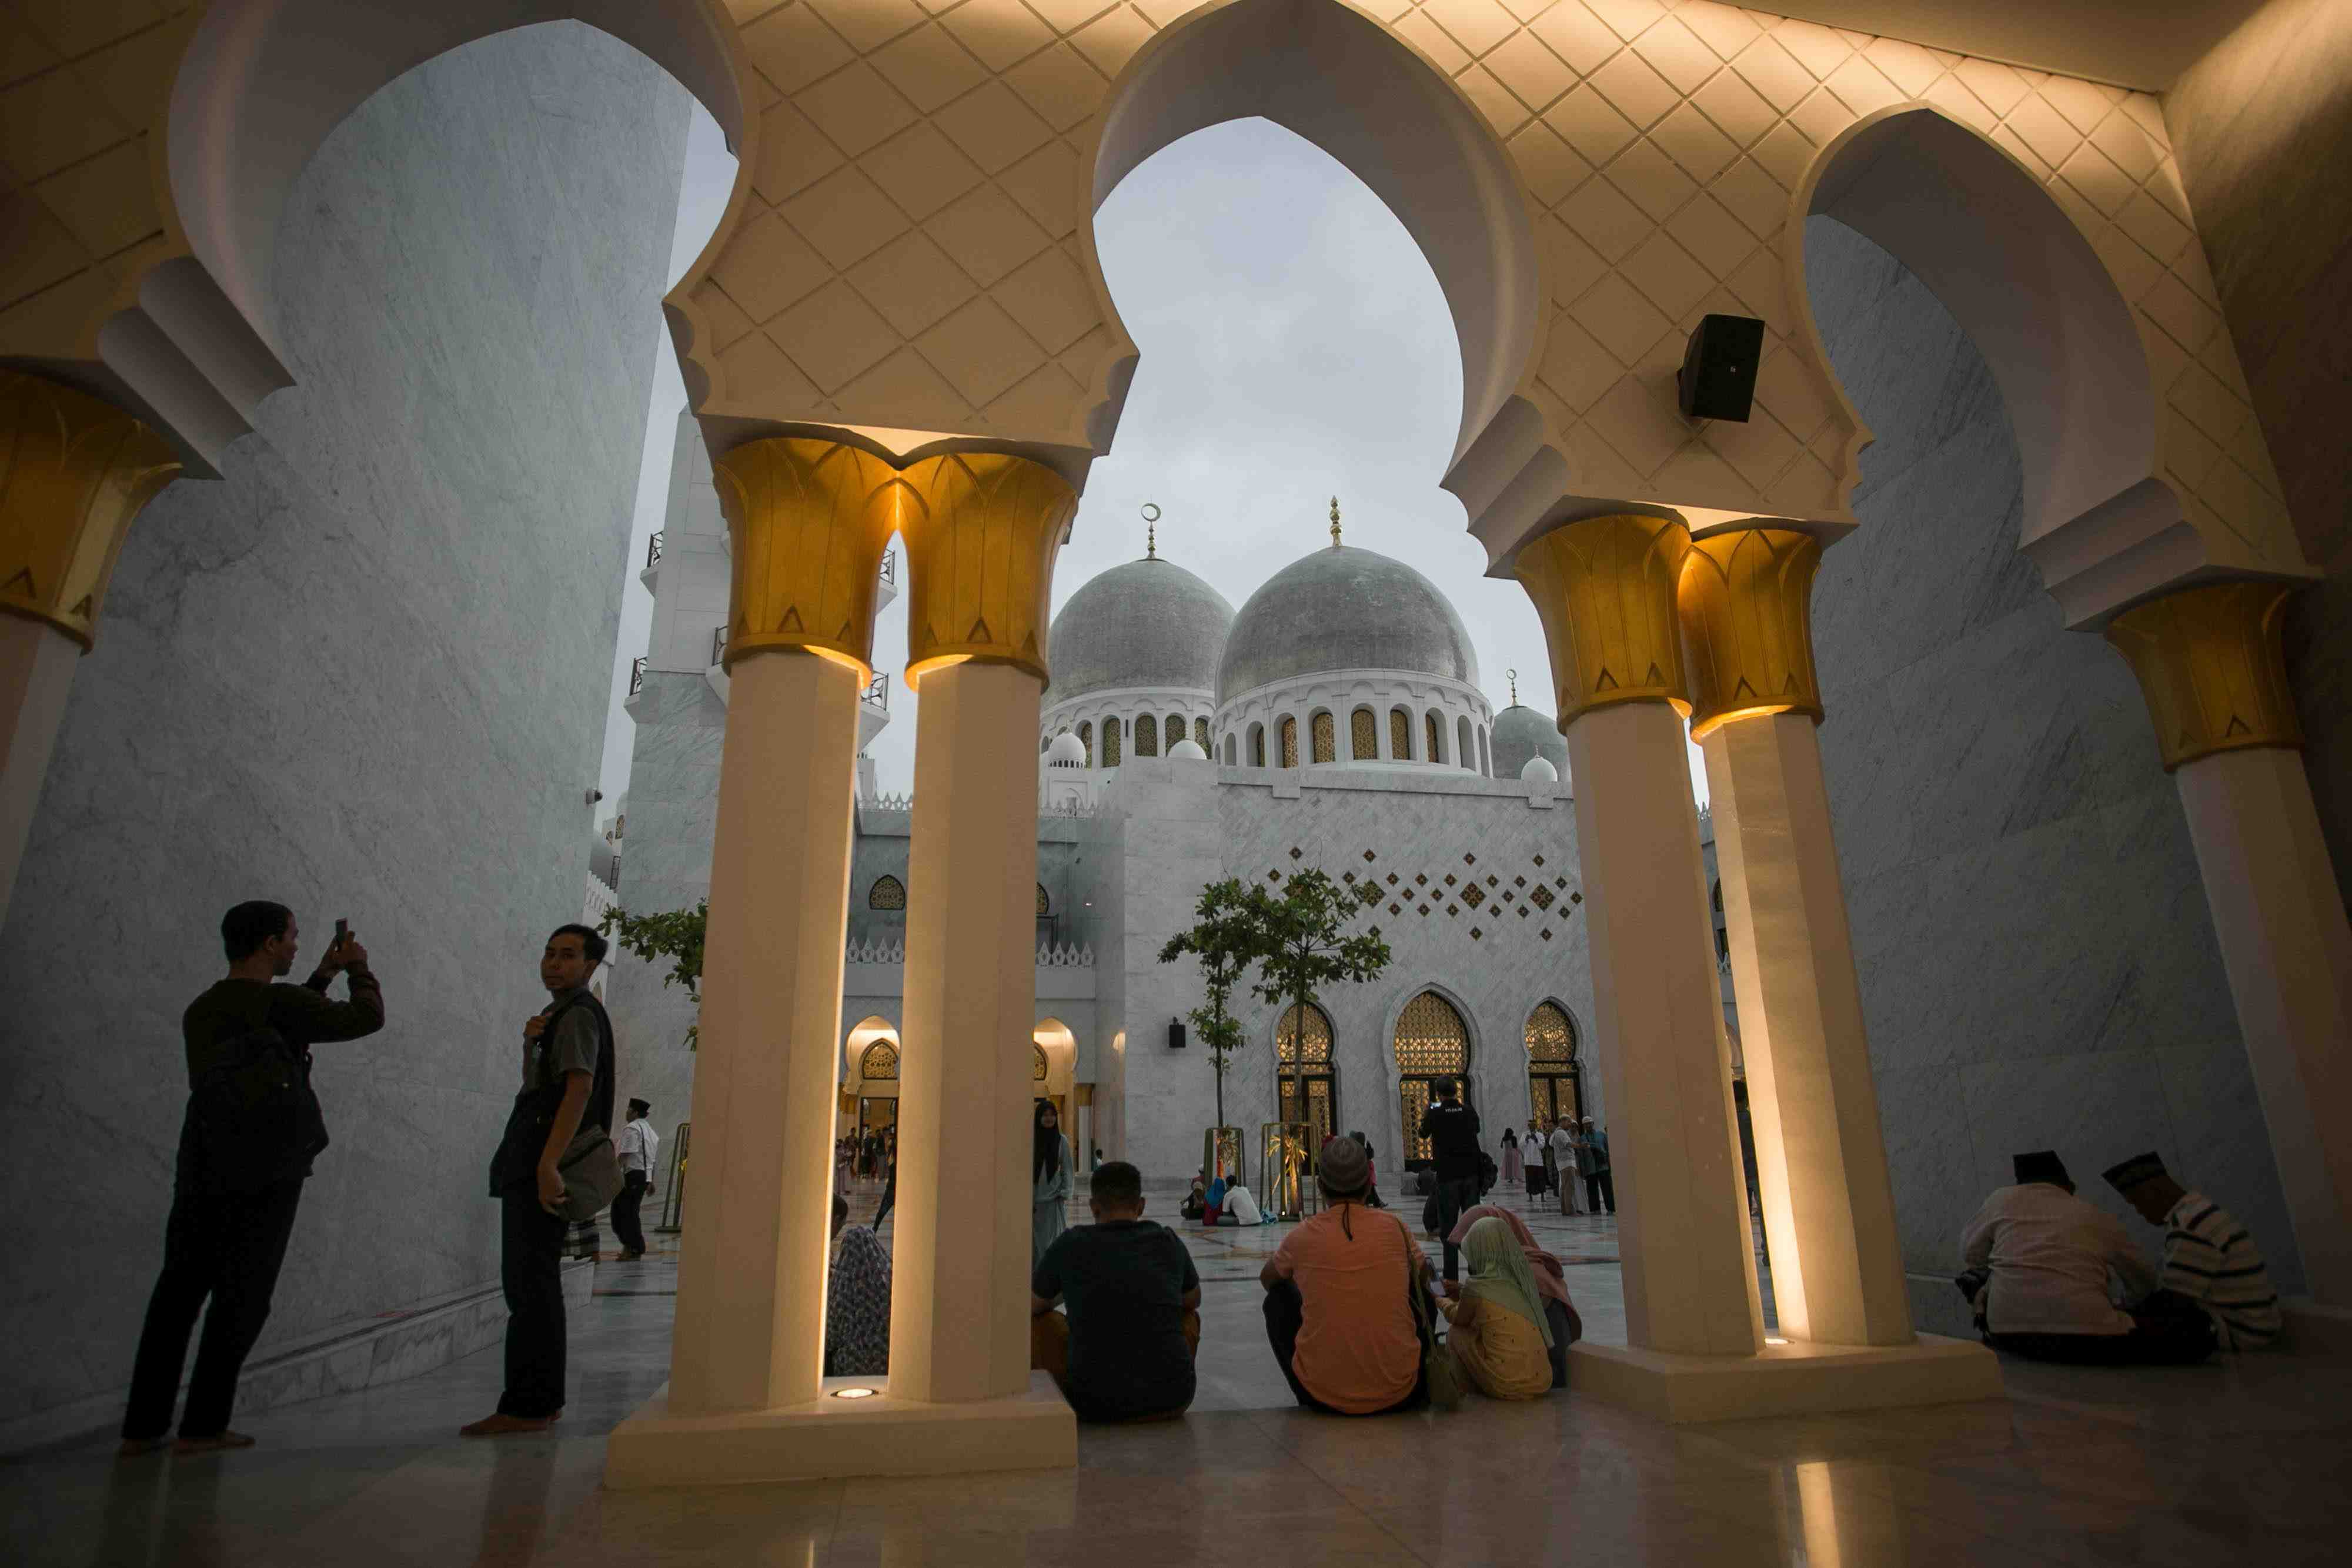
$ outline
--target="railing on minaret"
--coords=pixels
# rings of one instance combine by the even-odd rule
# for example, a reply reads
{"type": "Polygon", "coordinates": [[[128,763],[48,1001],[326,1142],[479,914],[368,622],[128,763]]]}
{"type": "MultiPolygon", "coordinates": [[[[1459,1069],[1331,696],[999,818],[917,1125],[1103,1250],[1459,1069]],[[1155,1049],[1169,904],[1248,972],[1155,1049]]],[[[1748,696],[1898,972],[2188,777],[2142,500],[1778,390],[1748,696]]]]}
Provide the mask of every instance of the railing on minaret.
{"type": "Polygon", "coordinates": [[[649,570],[659,563],[663,557],[665,530],[656,530],[649,536],[646,569],[649,570]]]}
{"type": "Polygon", "coordinates": [[[861,701],[867,705],[879,707],[887,711],[889,705],[889,676],[886,674],[877,674],[862,694],[861,701]]]}
{"type": "Polygon", "coordinates": [[[644,686],[648,660],[647,656],[641,656],[632,660],[627,695],[633,697],[639,694],[644,686]]]}
{"type": "Polygon", "coordinates": [[[721,664],[728,640],[728,628],[724,623],[714,628],[713,632],[710,656],[709,662],[714,667],[721,664]]]}
{"type": "Polygon", "coordinates": [[[879,575],[880,581],[896,586],[898,552],[894,549],[885,552],[881,561],[879,575]]]}

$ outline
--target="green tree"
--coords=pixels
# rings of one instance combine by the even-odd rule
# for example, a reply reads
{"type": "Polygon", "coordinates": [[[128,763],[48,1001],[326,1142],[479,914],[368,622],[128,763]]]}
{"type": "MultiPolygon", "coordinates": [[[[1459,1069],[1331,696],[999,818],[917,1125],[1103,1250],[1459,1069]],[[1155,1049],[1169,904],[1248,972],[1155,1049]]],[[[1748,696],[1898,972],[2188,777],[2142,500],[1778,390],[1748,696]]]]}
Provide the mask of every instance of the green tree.
{"type": "Polygon", "coordinates": [[[1159,961],[1169,964],[1189,956],[1197,959],[1206,1002],[1188,1012],[1202,1043],[1209,1049],[1215,1075],[1218,1127],[1223,1127],[1223,1084],[1231,1054],[1244,1041],[1241,1025],[1228,1013],[1228,998],[1257,957],[1264,916],[1255,904],[1263,897],[1238,879],[1230,878],[1204,885],[1195,904],[1195,925],[1169,940],[1159,952],[1159,961]]]}
{"type": "MultiPolygon", "coordinates": [[[[647,915],[635,915],[618,906],[608,909],[599,922],[599,931],[613,936],[623,950],[651,964],[667,957],[672,967],[664,977],[664,986],[682,985],[698,1009],[698,984],[702,975],[708,913],[708,899],[698,902],[694,911],[675,911],[647,915]]],[[[691,1051],[698,1046],[698,1021],[687,1030],[686,1042],[691,1051]]]]}
{"type": "Polygon", "coordinates": [[[1259,926],[1255,942],[1262,975],[1252,989],[1264,1001],[1289,1004],[1296,1037],[1303,1040],[1305,1009],[1320,1001],[1322,987],[1340,983],[1361,983],[1377,976],[1391,962],[1391,949],[1378,936],[1352,930],[1353,921],[1380,903],[1380,888],[1369,879],[1360,883],[1342,883],[1312,867],[1290,875],[1278,894],[1254,886],[1252,907],[1259,926]]]}

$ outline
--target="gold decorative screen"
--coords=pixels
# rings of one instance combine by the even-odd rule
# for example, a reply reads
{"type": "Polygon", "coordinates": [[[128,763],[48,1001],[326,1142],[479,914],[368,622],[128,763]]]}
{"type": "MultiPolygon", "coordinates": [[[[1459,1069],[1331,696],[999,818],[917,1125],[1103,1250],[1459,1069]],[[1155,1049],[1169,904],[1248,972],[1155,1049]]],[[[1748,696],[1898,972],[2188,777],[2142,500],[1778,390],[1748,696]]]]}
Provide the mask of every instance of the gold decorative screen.
{"type": "Polygon", "coordinates": [[[1033,1080],[1041,1083],[1047,1080],[1049,1068],[1047,1057],[1041,1046],[1033,1042],[1033,1080]]]}
{"type": "Polygon", "coordinates": [[[1333,716],[1328,712],[1318,712],[1311,717],[1312,757],[1315,763],[1329,763],[1336,760],[1336,725],[1333,716]]]}
{"type": "Polygon", "coordinates": [[[1441,763],[1444,760],[1443,743],[1443,728],[1439,716],[1433,712],[1425,715],[1425,728],[1427,743],[1426,759],[1433,763],[1441,763]]]}
{"type": "Polygon", "coordinates": [[[1143,715],[1136,720],[1134,727],[1134,743],[1138,757],[1156,757],[1159,753],[1159,727],[1152,716],[1143,715]]]}
{"type": "Polygon", "coordinates": [[[1035,915],[1039,917],[1047,917],[1051,915],[1050,901],[1046,891],[1040,883],[1035,888],[1035,915]]]}
{"type": "Polygon", "coordinates": [[[907,907],[905,888],[902,883],[894,876],[886,874],[876,881],[869,889],[868,908],[876,910],[903,910],[907,907]]]}
{"type": "Polygon", "coordinates": [[[1528,1079],[1531,1114],[1543,1121],[1580,1116],[1580,1078],[1575,1061],[1575,1032],[1571,1020],[1559,1006],[1547,1000],[1533,1011],[1526,1027],[1526,1042],[1529,1060],[1528,1079]]]}
{"type": "Polygon", "coordinates": [[[1411,716],[1404,708],[1393,708],[1390,716],[1391,739],[1393,759],[1400,761],[1412,760],[1413,752],[1411,716]]]}
{"type": "Polygon", "coordinates": [[[1418,1134],[1422,1115],[1434,1098],[1432,1087],[1436,1077],[1452,1076],[1460,1083],[1466,1103],[1467,1027],[1454,1007],[1434,992],[1423,991],[1407,1003],[1396,1027],[1393,1048],[1400,1072],[1401,1129],[1409,1164],[1430,1160],[1433,1149],[1418,1134]]]}
{"type": "Polygon", "coordinates": [[[1526,1030],[1526,1042],[1530,1061],[1565,1063],[1573,1060],[1575,1038],[1572,1024],[1563,1010],[1555,1004],[1548,1001],[1538,1005],[1529,1018],[1526,1030]]]}
{"type": "Polygon", "coordinates": [[[1090,722],[1080,723],[1076,729],[1076,734],[1086,750],[1087,766],[1092,768],[1094,752],[1092,727],[1090,722]]]}
{"type": "MultiPolygon", "coordinates": [[[[1321,1009],[1309,1004],[1305,1010],[1304,1064],[1310,1071],[1318,1066],[1328,1068],[1332,1061],[1332,1033],[1329,1019],[1321,1009]]],[[[1286,1070],[1296,1070],[1302,1062],[1298,1009],[1294,1005],[1284,1011],[1277,1030],[1277,1060],[1286,1070]]]]}
{"type": "Polygon", "coordinates": [[[1556,1073],[1535,1070],[1529,1073],[1530,1113],[1540,1121],[1549,1122],[1564,1117],[1580,1119],[1580,1081],[1574,1073],[1556,1073]]]}
{"type": "Polygon", "coordinates": [[[1192,721],[1192,739],[1205,752],[1212,751],[1209,720],[1204,716],[1199,716],[1192,721]]]}
{"type": "Polygon", "coordinates": [[[1118,768],[1121,762],[1122,740],[1120,721],[1112,718],[1106,720],[1103,729],[1103,768],[1118,768]]]}
{"type": "Polygon", "coordinates": [[[1367,707],[1359,707],[1350,715],[1351,755],[1354,759],[1376,759],[1378,742],[1377,724],[1372,711],[1367,707]]]}
{"type": "Polygon", "coordinates": [[[1169,715],[1164,721],[1164,738],[1166,747],[1171,751],[1186,738],[1185,720],[1180,715],[1169,715]]]}
{"type": "Polygon", "coordinates": [[[1263,768],[1265,765],[1265,736],[1262,726],[1253,726],[1249,734],[1250,754],[1249,766],[1263,768]]]}
{"type": "Polygon", "coordinates": [[[868,1082],[898,1080],[899,1073],[899,1057],[895,1046],[885,1040],[877,1040],[868,1046],[862,1054],[859,1071],[862,1079],[868,1082]]]}
{"type": "Polygon", "coordinates": [[[1310,1147],[1318,1151],[1336,1128],[1336,1080],[1332,1066],[1333,1036],[1328,1016],[1310,1003],[1304,1011],[1303,1044],[1297,1007],[1286,1008],[1278,1024],[1276,1040],[1278,1071],[1277,1085],[1281,1121],[1307,1123],[1310,1127],[1310,1147]]]}
{"type": "Polygon", "coordinates": [[[1298,765],[1298,740],[1296,718],[1286,716],[1280,723],[1280,766],[1286,768],[1296,768],[1298,765]]]}

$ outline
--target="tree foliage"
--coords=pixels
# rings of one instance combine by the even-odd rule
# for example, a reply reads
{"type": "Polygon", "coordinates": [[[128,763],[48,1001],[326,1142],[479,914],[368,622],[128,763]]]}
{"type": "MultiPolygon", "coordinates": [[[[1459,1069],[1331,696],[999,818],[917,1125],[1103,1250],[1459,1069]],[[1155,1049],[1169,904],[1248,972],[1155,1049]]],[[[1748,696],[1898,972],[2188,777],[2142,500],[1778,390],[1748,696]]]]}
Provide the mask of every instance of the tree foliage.
{"type": "Polygon", "coordinates": [[[1217,1125],[1223,1126],[1223,1086],[1231,1053],[1244,1042],[1241,1024],[1228,1013],[1229,996],[1258,956],[1263,916],[1255,903],[1261,895],[1237,879],[1230,878],[1204,885],[1195,904],[1195,925],[1169,940],[1159,952],[1160,962],[1170,963],[1189,956],[1198,961],[1205,1000],[1188,1013],[1203,1045],[1209,1049],[1216,1078],[1217,1125]]]}
{"type": "Polygon", "coordinates": [[[1262,975],[1252,989],[1262,999],[1295,1009],[1303,1040],[1305,1008],[1320,1002],[1323,987],[1344,983],[1362,983],[1378,976],[1391,961],[1391,948],[1379,936],[1351,929],[1355,920],[1380,903],[1381,894],[1375,883],[1344,883],[1312,867],[1290,875],[1278,895],[1254,888],[1260,922],[1257,942],[1262,975]]]}
{"type": "MultiPolygon", "coordinates": [[[[636,915],[617,905],[607,910],[598,924],[601,932],[613,936],[621,949],[650,964],[668,958],[671,967],[664,976],[663,986],[682,985],[698,1009],[698,988],[703,969],[708,909],[708,899],[699,901],[694,910],[636,915]]],[[[686,1039],[690,1050],[698,1044],[698,1023],[689,1027],[686,1039]]]]}

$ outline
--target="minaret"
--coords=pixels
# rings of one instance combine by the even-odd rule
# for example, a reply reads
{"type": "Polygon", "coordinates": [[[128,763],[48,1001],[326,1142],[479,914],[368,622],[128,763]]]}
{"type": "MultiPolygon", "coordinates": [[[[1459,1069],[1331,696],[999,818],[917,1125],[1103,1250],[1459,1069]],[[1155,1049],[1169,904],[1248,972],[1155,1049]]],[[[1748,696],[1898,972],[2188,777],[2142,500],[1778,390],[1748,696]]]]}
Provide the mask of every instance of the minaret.
{"type": "Polygon", "coordinates": [[[1329,520],[1329,528],[1333,549],[1341,548],[1340,509],[1337,497],[1333,496],[1330,499],[1329,520]]]}

